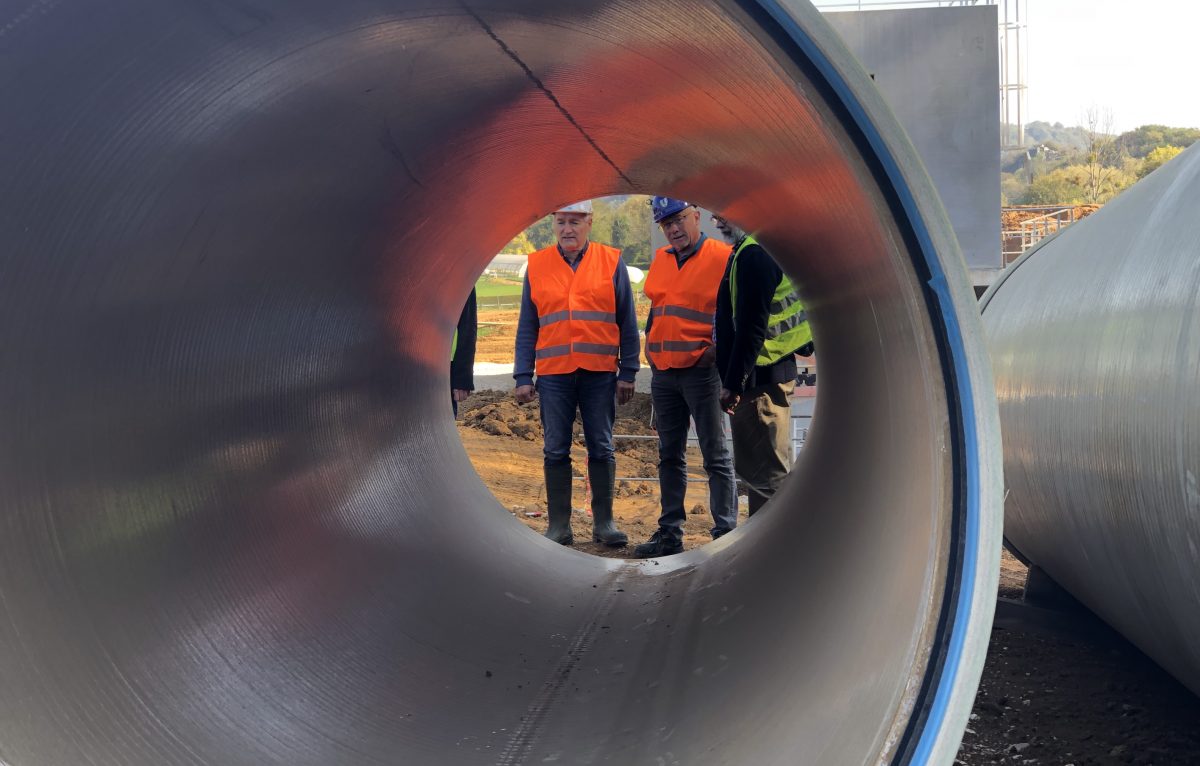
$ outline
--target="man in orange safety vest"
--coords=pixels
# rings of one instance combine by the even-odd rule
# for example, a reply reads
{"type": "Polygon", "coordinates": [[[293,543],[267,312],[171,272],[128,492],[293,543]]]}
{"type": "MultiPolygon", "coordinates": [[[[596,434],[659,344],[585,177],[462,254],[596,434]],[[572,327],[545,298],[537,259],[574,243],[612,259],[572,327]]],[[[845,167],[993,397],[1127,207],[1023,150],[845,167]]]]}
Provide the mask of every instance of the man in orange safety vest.
{"type": "Polygon", "coordinates": [[[612,436],[616,404],[630,401],[639,364],[639,341],[632,288],[618,249],[591,241],[592,203],[588,201],[556,209],[552,222],[557,244],[530,254],[525,278],[516,341],[514,373],[517,402],[528,403],[539,397],[544,436],[544,468],[549,526],[545,537],[568,546],[574,541],[571,523],[572,470],[570,452],[576,412],[581,416],[588,457],[588,476],[592,491],[593,541],[615,547],[627,545],[627,537],[613,522],[612,503],[616,472],[612,436]]]}
{"type": "Polygon", "coordinates": [[[718,291],[732,251],[730,245],[708,238],[700,230],[700,210],[686,201],[665,197],[652,198],[653,216],[669,242],[655,253],[643,291],[652,303],[646,326],[646,353],[652,369],[652,396],[659,442],[660,516],[656,533],[633,551],[637,557],[656,557],[682,552],[682,525],[685,519],[684,503],[687,483],[686,452],[689,419],[693,419],[708,479],[713,540],[732,530],[737,524],[737,506],[731,453],[724,434],[724,414],[720,405],[721,379],[716,368],[713,330],[718,291]]]}

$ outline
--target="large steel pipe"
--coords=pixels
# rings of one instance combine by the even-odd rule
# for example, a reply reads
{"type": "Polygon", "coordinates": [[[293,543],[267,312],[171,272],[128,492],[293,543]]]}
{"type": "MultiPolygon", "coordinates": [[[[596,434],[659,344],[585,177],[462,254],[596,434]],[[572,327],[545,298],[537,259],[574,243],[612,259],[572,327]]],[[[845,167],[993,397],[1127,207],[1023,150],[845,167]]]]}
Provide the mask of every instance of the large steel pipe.
{"type": "Polygon", "coordinates": [[[1099,212],[1063,231],[1013,265],[984,298],[984,320],[994,368],[1003,430],[1006,482],[1005,535],[1016,549],[1193,690],[1200,694],[1200,451],[1200,233],[1195,201],[1200,197],[1200,150],[1195,146],[1124,193],[1099,212]]]}
{"type": "Polygon", "coordinates": [[[913,152],[864,75],[812,8],[794,3],[324,0],[25,0],[5,3],[0,21],[0,316],[3,532],[0,536],[0,760],[12,766],[239,764],[796,764],[950,763],[969,711],[990,626],[999,536],[999,449],[990,376],[974,302],[944,216],[913,152]],[[756,231],[804,286],[822,355],[822,397],[804,456],[776,503],[735,535],[679,557],[634,565],[551,546],[510,518],[471,470],[448,414],[448,334],[475,275],[510,236],[562,201],[633,191],[672,193],[723,211],[756,231]]]}

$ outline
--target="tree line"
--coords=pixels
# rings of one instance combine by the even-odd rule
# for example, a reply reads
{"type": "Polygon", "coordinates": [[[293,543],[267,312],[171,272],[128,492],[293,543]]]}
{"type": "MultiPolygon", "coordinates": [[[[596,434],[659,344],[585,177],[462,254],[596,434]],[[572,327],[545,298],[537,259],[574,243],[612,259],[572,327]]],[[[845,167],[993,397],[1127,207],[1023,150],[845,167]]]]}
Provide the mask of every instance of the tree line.
{"type": "Polygon", "coordinates": [[[1111,114],[1089,109],[1082,126],[1066,128],[1060,123],[1032,122],[1027,127],[1026,136],[1034,144],[1029,148],[1006,152],[1002,156],[1001,190],[1003,205],[1103,204],[1177,155],[1200,138],[1200,129],[1147,125],[1116,135],[1111,132],[1111,114]]]}
{"type": "MultiPolygon", "coordinates": [[[[1002,154],[1001,188],[1003,205],[1102,204],[1162,165],[1200,139],[1200,129],[1147,125],[1116,135],[1110,132],[1111,115],[1090,109],[1082,126],[1064,127],[1061,123],[1031,122],[1025,129],[1032,146],[1002,154]]],[[[647,269],[653,256],[650,241],[652,218],[647,195],[624,195],[594,199],[592,239],[621,249],[626,264],[647,269]]],[[[544,217],[512,239],[500,252],[526,254],[555,244],[550,215],[544,217]]]]}
{"type": "MultiPolygon", "coordinates": [[[[591,239],[621,249],[624,262],[628,265],[645,268],[649,266],[652,256],[650,241],[652,217],[647,195],[623,195],[593,200],[594,213],[591,239]]],[[[551,225],[551,216],[546,216],[519,234],[502,249],[502,253],[527,254],[554,244],[555,239],[551,225]]]]}

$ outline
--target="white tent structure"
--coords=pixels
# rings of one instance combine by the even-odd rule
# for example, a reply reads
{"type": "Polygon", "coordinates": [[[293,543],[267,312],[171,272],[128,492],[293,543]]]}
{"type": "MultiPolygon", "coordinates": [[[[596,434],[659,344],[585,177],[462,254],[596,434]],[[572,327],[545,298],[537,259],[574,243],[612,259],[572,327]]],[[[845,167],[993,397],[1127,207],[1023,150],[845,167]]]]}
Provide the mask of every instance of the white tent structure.
{"type": "Polygon", "coordinates": [[[504,253],[496,255],[485,268],[483,274],[487,276],[518,279],[523,279],[527,268],[528,260],[528,254],[511,254],[504,253]]]}

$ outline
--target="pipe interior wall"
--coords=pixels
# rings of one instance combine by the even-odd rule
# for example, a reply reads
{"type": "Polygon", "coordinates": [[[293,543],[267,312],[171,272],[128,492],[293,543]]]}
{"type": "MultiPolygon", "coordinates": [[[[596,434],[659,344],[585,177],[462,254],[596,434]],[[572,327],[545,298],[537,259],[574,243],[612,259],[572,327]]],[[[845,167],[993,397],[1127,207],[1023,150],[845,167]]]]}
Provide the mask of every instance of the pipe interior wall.
{"type": "Polygon", "coordinates": [[[1200,458],[1200,315],[1196,311],[1200,290],[1200,221],[1194,211],[1200,189],[1200,153],[1193,147],[1082,221],[1070,227],[1018,262],[986,296],[983,316],[993,363],[1004,438],[1005,479],[1009,492],[1005,507],[1005,536],[1025,556],[1194,691],[1200,687],[1200,490],[1196,489],[1200,458]]]}
{"type": "Polygon", "coordinates": [[[0,4],[0,354],[0,407],[6,414],[0,475],[0,761],[10,766],[239,764],[798,763],[950,763],[960,739],[986,649],[999,548],[998,442],[989,371],[965,271],[938,201],[911,148],[862,72],[810,6],[793,3],[318,0],[65,0],[0,4]],[[756,232],[801,284],[821,353],[823,392],[802,460],[764,515],[718,543],[661,561],[619,563],[552,545],[515,523],[474,474],[448,414],[448,335],[474,279],[499,247],[554,205],[607,193],[670,193],[721,211],[756,232]]]}

